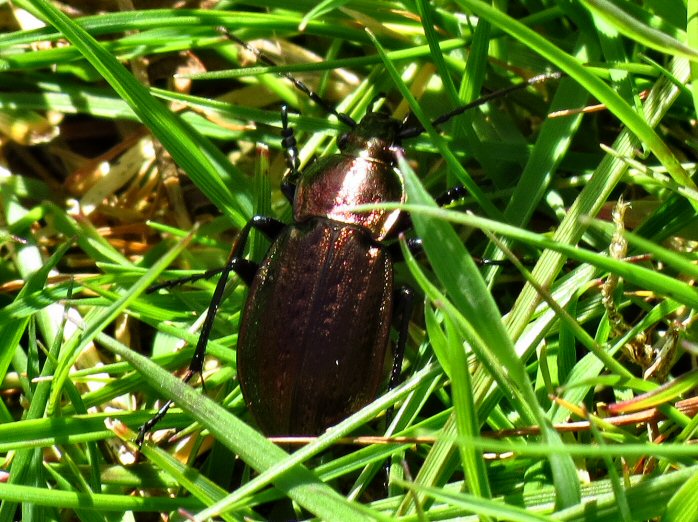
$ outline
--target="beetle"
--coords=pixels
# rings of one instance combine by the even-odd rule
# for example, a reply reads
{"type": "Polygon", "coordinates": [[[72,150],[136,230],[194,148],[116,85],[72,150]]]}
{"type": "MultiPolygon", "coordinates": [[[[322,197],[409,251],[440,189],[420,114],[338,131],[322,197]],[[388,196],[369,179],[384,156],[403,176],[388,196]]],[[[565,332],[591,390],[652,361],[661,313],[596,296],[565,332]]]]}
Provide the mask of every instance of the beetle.
{"type": "MultiPolygon", "coordinates": [[[[393,290],[392,253],[385,243],[397,230],[400,213],[395,210],[376,210],[366,213],[357,213],[340,207],[368,203],[405,202],[405,191],[394,161],[394,149],[399,143],[400,122],[380,112],[370,112],[339,140],[340,153],[323,158],[301,173],[298,168],[295,140],[284,108],[282,114],[284,142],[290,167],[283,187],[293,206],[293,224],[288,225],[266,216],[254,216],[238,235],[214,292],[211,308],[204,325],[185,381],[201,371],[207,338],[230,271],[237,273],[250,288],[238,332],[237,361],[238,376],[243,395],[261,431],[269,435],[315,435],[372,401],[384,381],[390,329],[394,315],[401,323],[392,374],[399,373],[411,306],[409,289],[393,290]],[[263,232],[272,242],[264,260],[258,265],[241,257],[252,228],[263,232]]],[[[139,432],[139,440],[161,418],[156,416],[139,432]]]]}
{"type": "MultiPolygon", "coordinates": [[[[270,435],[315,435],[367,404],[376,396],[383,381],[391,322],[408,320],[407,290],[393,292],[393,260],[385,242],[395,231],[399,217],[399,211],[378,209],[363,214],[341,208],[349,205],[404,201],[405,193],[394,163],[393,147],[398,144],[399,122],[379,112],[370,112],[340,140],[340,152],[322,159],[301,173],[292,171],[286,185],[293,193],[293,225],[282,226],[267,219],[252,221],[254,227],[263,226],[273,243],[252,279],[239,333],[237,355],[239,380],[243,396],[262,431],[270,435]]],[[[395,355],[395,365],[399,367],[406,338],[402,332],[395,355]]]]}
{"type": "MultiPolygon", "coordinates": [[[[283,74],[300,90],[350,128],[338,141],[339,152],[321,159],[301,172],[293,129],[289,126],[287,107],[282,107],[282,144],[285,149],[288,169],[281,186],[293,209],[293,223],[287,224],[266,216],[254,216],[240,232],[218,280],[185,382],[201,372],[207,342],[230,272],[234,272],[250,287],[240,324],[237,349],[237,371],[242,394],[259,428],[267,435],[316,435],[375,399],[385,379],[391,324],[397,326],[398,334],[389,386],[395,385],[400,372],[412,305],[412,290],[393,286],[393,261],[400,251],[394,240],[398,233],[409,227],[409,218],[397,210],[376,209],[362,214],[347,208],[354,205],[405,202],[405,189],[394,155],[403,140],[423,133],[422,127],[411,127],[372,107],[359,122],[336,110],[299,80],[283,74]],[[261,231],[272,243],[259,265],[242,257],[251,229],[261,231]]],[[[549,78],[549,74],[490,94],[439,117],[432,122],[437,125],[493,98],[549,78]]],[[[464,191],[457,186],[436,200],[439,205],[446,205],[463,197],[464,191]]],[[[168,402],[139,432],[138,441],[162,418],[172,402],[168,402]]],[[[268,58],[232,35],[228,35],[268,64],[275,65],[268,58]]],[[[408,243],[413,250],[419,249],[419,239],[408,243]]],[[[213,271],[185,281],[212,276],[213,271]]]]}

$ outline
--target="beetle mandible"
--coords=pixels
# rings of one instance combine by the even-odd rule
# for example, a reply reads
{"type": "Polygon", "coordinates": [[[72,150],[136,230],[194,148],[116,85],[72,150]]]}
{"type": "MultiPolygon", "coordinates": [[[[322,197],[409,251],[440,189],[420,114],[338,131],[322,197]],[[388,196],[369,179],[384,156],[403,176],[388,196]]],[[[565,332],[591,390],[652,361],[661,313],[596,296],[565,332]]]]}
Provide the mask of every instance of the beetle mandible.
{"type": "MultiPolygon", "coordinates": [[[[246,402],[260,429],[267,435],[316,435],[374,400],[384,380],[391,325],[396,324],[398,333],[390,382],[394,386],[399,375],[411,311],[411,290],[393,288],[393,257],[400,252],[397,244],[386,242],[410,225],[398,210],[377,209],[362,214],[346,208],[355,205],[406,201],[402,178],[395,164],[395,153],[403,139],[420,135],[422,127],[410,127],[371,107],[359,122],[336,110],[304,84],[288,74],[282,74],[327,112],[333,114],[350,129],[338,139],[339,152],[321,159],[301,172],[294,132],[289,126],[286,106],[282,108],[282,144],[285,148],[288,169],[281,186],[293,209],[293,223],[288,225],[267,216],[254,216],[238,234],[216,286],[185,382],[201,372],[207,343],[229,274],[234,271],[250,288],[240,323],[237,350],[238,379],[246,402]],[[260,265],[242,257],[252,228],[262,232],[272,243],[260,265]]],[[[543,75],[490,94],[434,119],[436,126],[473,107],[557,75],[543,75]]],[[[171,404],[170,400],[139,430],[138,441],[162,418],[171,404]]],[[[436,199],[439,205],[447,205],[464,196],[464,190],[458,186],[436,199]]],[[[228,32],[228,36],[271,66],[275,63],[228,32]]],[[[412,240],[411,247],[419,249],[419,240],[412,240]]],[[[209,277],[211,272],[188,280],[209,277]]]]}

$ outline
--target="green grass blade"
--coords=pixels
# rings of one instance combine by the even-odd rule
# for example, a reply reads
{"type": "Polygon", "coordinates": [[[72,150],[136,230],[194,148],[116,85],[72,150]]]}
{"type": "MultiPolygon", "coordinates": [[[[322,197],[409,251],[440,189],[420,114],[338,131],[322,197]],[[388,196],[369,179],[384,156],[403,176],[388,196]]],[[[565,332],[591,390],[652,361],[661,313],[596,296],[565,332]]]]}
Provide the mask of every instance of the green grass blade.
{"type": "Polygon", "coordinates": [[[110,84],[149,128],[171,154],[177,163],[196,181],[199,186],[216,205],[227,213],[240,227],[251,214],[251,203],[246,187],[247,183],[219,151],[160,103],[153,99],[145,87],[123,68],[110,53],[91,36],[46,0],[24,0],[19,3],[36,10],[55,27],[60,30],[110,84]],[[243,190],[232,192],[230,187],[236,187],[243,190]]]}
{"type": "MultiPolygon", "coordinates": [[[[582,85],[611,111],[649,148],[662,163],[677,183],[695,189],[695,185],[678,160],[648,122],[634,111],[615,91],[590,72],[576,60],[551,44],[547,40],[521,24],[514,19],[478,0],[459,0],[460,4],[466,6],[504,31],[526,43],[582,85]]],[[[698,202],[693,206],[698,209],[698,202]]]]}
{"type": "Polygon", "coordinates": [[[693,61],[698,60],[698,51],[686,45],[670,36],[643,23],[614,4],[606,0],[582,0],[583,4],[594,13],[601,17],[623,34],[651,48],[670,55],[680,56],[693,61]]]}
{"type": "MultiPolygon", "coordinates": [[[[148,359],[133,352],[113,342],[108,348],[127,360],[144,378],[152,386],[160,391],[213,433],[216,437],[252,467],[260,472],[275,465],[286,458],[288,454],[231,414],[218,404],[205,396],[201,395],[177,378],[148,359]]],[[[365,520],[366,508],[361,508],[345,499],[319,480],[313,473],[299,465],[295,465],[274,480],[275,486],[283,491],[309,511],[326,520],[365,520]]]]}
{"type": "MultiPolygon", "coordinates": [[[[513,405],[529,423],[536,421],[541,427],[541,432],[545,440],[553,446],[562,446],[562,442],[540,407],[527,374],[507,333],[496,305],[491,299],[483,279],[471,257],[467,252],[450,226],[437,220],[427,219],[413,213],[412,218],[416,231],[422,239],[425,252],[435,272],[444,286],[450,289],[449,296],[470,324],[468,339],[475,349],[482,338],[480,350],[489,351],[497,360],[499,367],[507,369],[507,379],[510,383],[509,389],[514,395],[513,405]],[[477,324],[477,333],[473,327],[477,324]]],[[[550,460],[559,493],[558,501],[565,507],[578,502],[579,490],[573,486],[573,478],[576,474],[572,459],[559,453],[552,453],[550,460]]],[[[409,201],[435,207],[435,203],[423,188],[405,160],[398,155],[398,165],[404,177],[409,201]]]]}

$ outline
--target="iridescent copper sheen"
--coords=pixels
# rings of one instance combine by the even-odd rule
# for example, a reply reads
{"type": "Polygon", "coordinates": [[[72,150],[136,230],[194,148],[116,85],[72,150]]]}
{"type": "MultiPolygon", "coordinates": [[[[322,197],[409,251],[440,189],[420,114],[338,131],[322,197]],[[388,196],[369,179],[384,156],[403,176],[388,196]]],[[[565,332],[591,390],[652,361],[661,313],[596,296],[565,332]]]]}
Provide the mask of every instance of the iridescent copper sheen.
{"type": "Polygon", "coordinates": [[[288,227],[271,247],[251,287],[238,337],[237,362],[242,392],[260,428],[268,435],[314,435],[351,414],[374,399],[386,377],[385,363],[393,305],[392,263],[385,250],[372,241],[366,231],[324,218],[316,218],[296,227],[288,227]]]}
{"type": "Polygon", "coordinates": [[[353,413],[374,399],[386,377],[386,360],[393,309],[393,270],[390,255],[380,242],[389,236],[399,216],[399,211],[376,210],[366,213],[355,212],[345,207],[357,204],[405,201],[403,183],[394,166],[394,152],[400,123],[383,114],[370,113],[340,140],[340,153],[320,160],[302,173],[297,183],[294,202],[294,224],[286,228],[274,241],[253,280],[239,330],[237,354],[238,375],[243,395],[260,428],[268,435],[314,435],[353,413]]]}
{"type": "Polygon", "coordinates": [[[305,171],[297,186],[294,204],[294,220],[299,223],[311,217],[325,217],[345,223],[358,225],[366,228],[377,242],[388,236],[398,217],[399,211],[376,210],[362,213],[346,210],[346,206],[363,204],[389,202],[404,202],[404,189],[401,176],[394,166],[394,154],[392,148],[398,128],[396,121],[381,113],[369,113],[345,138],[341,153],[321,159],[305,171]]]}

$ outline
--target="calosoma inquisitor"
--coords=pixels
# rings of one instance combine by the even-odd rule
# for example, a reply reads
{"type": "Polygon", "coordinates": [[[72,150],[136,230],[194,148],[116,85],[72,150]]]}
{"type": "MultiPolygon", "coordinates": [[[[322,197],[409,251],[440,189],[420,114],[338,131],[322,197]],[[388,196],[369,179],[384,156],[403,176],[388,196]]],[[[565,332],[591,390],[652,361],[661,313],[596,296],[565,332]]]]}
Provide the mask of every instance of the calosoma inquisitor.
{"type": "MultiPolygon", "coordinates": [[[[384,382],[391,325],[398,329],[391,382],[395,382],[399,374],[411,310],[411,290],[393,287],[393,258],[400,249],[388,241],[409,226],[409,219],[398,211],[380,209],[359,213],[346,208],[355,205],[406,201],[402,178],[396,167],[395,153],[403,139],[420,135],[422,128],[406,125],[381,112],[371,110],[358,122],[337,111],[296,78],[285,75],[295,86],[350,128],[338,141],[339,152],[321,159],[301,172],[294,134],[289,126],[286,107],[282,109],[282,139],[289,169],[281,188],[293,206],[293,223],[289,225],[265,216],[254,216],[238,235],[219,280],[185,382],[201,371],[206,345],[228,276],[234,271],[250,288],[239,329],[237,351],[237,370],[242,393],[260,429],[268,435],[316,435],[373,400],[384,382]],[[260,231],[273,242],[259,265],[242,257],[251,228],[260,231]]],[[[491,98],[542,80],[545,76],[496,92],[433,120],[437,125],[491,98]]],[[[457,187],[436,200],[442,206],[461,198],[464,192],[457,187]]],[[[170,404],[165,404],[158,415],[141,428],[139,439],[161,419],[170,404]]],[[[270,65],[267,57],[233,37],[270,65]]]]}

